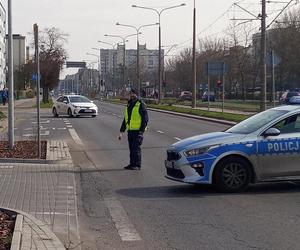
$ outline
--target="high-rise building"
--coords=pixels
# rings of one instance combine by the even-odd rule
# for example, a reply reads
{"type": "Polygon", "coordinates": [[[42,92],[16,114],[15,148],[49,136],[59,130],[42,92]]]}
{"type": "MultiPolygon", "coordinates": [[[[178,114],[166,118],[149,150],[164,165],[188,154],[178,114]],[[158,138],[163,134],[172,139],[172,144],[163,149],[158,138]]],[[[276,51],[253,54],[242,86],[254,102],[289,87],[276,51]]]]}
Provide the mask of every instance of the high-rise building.
{"type": "MultiPolygon", "coordinates": [[[[20,70],[23,65],[25,64],[26,60],[26,53],[25,40],[25,36],[23,36],[19,34],[14,34],[13,37],[13,63],[14,71],[16,70],[20,70]]],[[[8,47],[6,42],[6,50],[7,52],[8,47]]],[[[8,56],[6,52],[6,60],[8,59],[8,56]]],[[[7,39],[7,36],[6,37],[7,39]]]]}
{"type": "MultiPolygon", "coordinates": [[[[104,81],[109,88],[112,88],[112,84],[115,87],[122,87],[123,73],[125,67],[125,76],[124,75],[125,83],[123,84],[129,84],[137,81],[136,77],[136,73],[137,61],[137,49],[130,49],[126,50],[125,55],[125,66],[123,68],[124,62],[124,45],[118,45],[117,49],[100,49],[100,70],[101,80],[104,81]]],[[[158,58],[159,50],[148,50],[145,45],[139,45],[139,59],[140,74],[142,78],[142,81],[155,83],[159,81],[156,78],[158,78],[158,58]]],[[[162,70],[164,66],[163,60],[164,56],[164,52],[162,49],[162,70]]]]}

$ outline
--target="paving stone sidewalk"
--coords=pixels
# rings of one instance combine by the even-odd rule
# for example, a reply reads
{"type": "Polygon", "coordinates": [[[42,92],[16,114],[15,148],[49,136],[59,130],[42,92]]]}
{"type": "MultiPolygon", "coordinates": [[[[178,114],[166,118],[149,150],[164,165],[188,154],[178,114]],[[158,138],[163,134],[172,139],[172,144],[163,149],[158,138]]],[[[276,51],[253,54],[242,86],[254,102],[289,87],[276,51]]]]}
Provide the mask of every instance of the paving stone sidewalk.
{"type": "Polygon", "coordinates": [[[71,161],[61,161],[57,164],[52,164],[55,159],[55,155],[57,155],[57,159],[62,160],[64,154],[68,159],[69,155],[67,145],[64,141],[60,141],[48,143],[55,149],[61,151],[58,153],[52,152],[51,157],[51,164],[14,163],[0,163],[0,207],[16,210],[20,210],[30,215],[24,216],[21,243],[21,249],[65,249],[64,248],[80,249],[80,243],[78,231],[77,208],[77,200],[74,169],[71,161]],[[45,233],[45,228],[47,228],[55,233],[62,243],[48,237],[45,233]]]}

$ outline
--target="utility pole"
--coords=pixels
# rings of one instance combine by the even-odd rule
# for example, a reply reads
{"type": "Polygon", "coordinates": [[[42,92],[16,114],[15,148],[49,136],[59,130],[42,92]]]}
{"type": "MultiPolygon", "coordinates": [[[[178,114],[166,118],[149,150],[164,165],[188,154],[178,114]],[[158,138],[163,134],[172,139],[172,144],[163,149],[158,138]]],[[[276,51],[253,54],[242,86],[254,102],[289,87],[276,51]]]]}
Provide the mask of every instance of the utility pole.
{"type": "Polygon", "coordinates": [[[40,159],[41,155],[41,139],[40,132],[41,128],[40,127],[40,67],[39,52],[38,29],[38,25],[36,24],[35,23],[33,28],[34,30],[35,54],[36,72],[37,94],[37,126],[38,144],[38,156],[40,159]]]}
{"type": "Polygon", "coordinates": [[[197,96],[196,97],[197,92],[196,79],[196,9],[195,0],[194,0],[194,4],[193,21],[193,54],[192,71],[192,87],[193,93],[192,108],[196,108],[197,96]]]}
{"type": "Polygon", "coordinates": [[[9,144],[9,148],[12,149],[14,148],[14,87],[13,66],[13,45],[12,24],[12,7],[11,0],[8,0],[8,85],[9,93],[8,114],[8,130],[9,144]]]}
{"type": "Polygon", "coordinates": [[[261,84],[261,96],[260,111],[262,111],[266,110],[266,85],[267,81],[266,76],[266,0],[262,0],[262,4],[261,23],[261,43],[260,60],[261,72],[260,76],[261,84]]]}

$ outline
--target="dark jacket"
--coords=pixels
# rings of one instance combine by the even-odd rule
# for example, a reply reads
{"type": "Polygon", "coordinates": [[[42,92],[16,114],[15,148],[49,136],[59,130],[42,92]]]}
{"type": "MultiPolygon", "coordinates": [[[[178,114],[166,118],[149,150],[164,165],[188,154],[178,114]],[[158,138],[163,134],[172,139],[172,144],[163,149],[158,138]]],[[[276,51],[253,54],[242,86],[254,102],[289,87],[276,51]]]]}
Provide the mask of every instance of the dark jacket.
{"type": "MultiPolygon", "coordinates": [[[[147,126],[148,122],[148,115],[146,106],[144,102],[138,99],[134,100],[129,100],[128,103],[127,108],[128,106],[128,119],[130,123],[130,121],[133,108],[138,100],[141,104],[139,108],[139,114],[141,115],[142,123],[141,121],[141,126],[139,132],[144,132],[147,126]]],[[[125,132],[126,130],[126,122],[124,117],[120,130],[120,132],[125,132]]]]}

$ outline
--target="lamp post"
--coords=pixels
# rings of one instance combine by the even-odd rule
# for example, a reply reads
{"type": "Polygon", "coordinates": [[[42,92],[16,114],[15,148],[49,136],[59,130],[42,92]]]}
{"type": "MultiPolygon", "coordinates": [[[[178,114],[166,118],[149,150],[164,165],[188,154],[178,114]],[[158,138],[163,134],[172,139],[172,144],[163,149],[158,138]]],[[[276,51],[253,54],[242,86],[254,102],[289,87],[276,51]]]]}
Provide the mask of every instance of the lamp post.
{"type": "MultiPolygon", "coordinates": [[[[118,35],[114,35],[106,34],[103,36],[109,37],[120,38],[122,40],[124,48],[123,51],[123,85],[125,85],[125,73],[126,53],[125,43],[126,43],[128,37],[135,36],[138,34],[131,34],[124,37],[118,35]]],[[[139,34],[141,34],[140,32],[139,34]]]]}
{"type": "Polygon", "coordinates": [[[91,49],[99,51],[98,64],[98,77],[99,83],[98,81],[99,87],[98,86],[99,89],[99,93],[101,89],[100,85],[101,79],[100,75],[101,65],[101,52],[100,54],[101,50],[102,49],[97,48],[93,48],[91,49]]]}
{"type": "Polygon", "coordinates": [[[14,148],[14,90],[13,59],[13,45],[12,24],[12,7],[11,0],[8,0],[8,79],[9,93],[8,114],[8,130],[9,148],[12,149],[14,148]]]}
{"type": "MultiPolygon", "coordinates": [[[[165,48],[163,47],[168,48],[169,48],[165,54],[164,52],[164,55],[162,59],[164,62],[165,57],[168,56],[172,49],[177,47],[179,45],[177,44],[172,44],[174,45],[162,46],[160,47],[165,48]]],[[[166,76],[165,71],[163,71],[162,78],[163,82],[166,82],[166,76]]]]}
{"type": "Polygon", "coordinates": [[[179,5],[176,5],[164,8],[160,10],[159,10],[155,8],[148,7],[135,5],[132,5],[132,7],[137,8],[149,10],[153,11],[158,15],[159,31],[159,47],[158,64],[158,72],[159,90],[159,103],[161,103],[162,91],[162,84],[161,80],[162,76],[161,72],[161,15],[164,11],[175,8],[181,7],[186,5],[187,4],[183,3],[179,5]]]}
{"type": "Polygon", "coordinates": [[[138,27],[136,26],[124,24],[117,22],[116,25],[120,26],[127,27],[135,29],[137,38],[137,57],[136,61],[137,67],[136,72],[137,76],[137,80],[138,92],[141,97],[141,86],[140,75],[139,58],[139,34],[141,29],[145,27],[152,26],[160,24],[158,23],[149,24],[138,26],[138,27]]]}
{"type": "MultiPolygon", "coordinates": [[[[111,86],[112,84],[112,90],[114,94],[114,89],[115,83],[114,85],[115,77],[115,57],[114,53],[115,49],[116,46],[120,44],[118,43],[111,43],[99,40],[98,42],[101,43],[106,44],[111,46],[113,51],[112,56],[112,81],[111,86]]],[[[101,52],[100,53],[100,63],[101,61],[101,52]]],[[[125,43],[127,41],[126,39],[125,43]]],[[[99,50],[101,51],[101,49],[99,50]]]]}
{"type": "MultiPolygon", "coordinates": [[[[85,53],[88,55],[97,57],[98,70],[99,70],[100,58],[101,57],[97,55],[92,53],[85,53]]],[[[92,76],[93,74],[93,69],[91,74],[92,76]]],[[[99,80],[100,80],[100,79],[99,78],[99,80]]]]}

